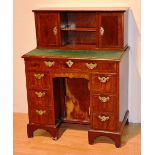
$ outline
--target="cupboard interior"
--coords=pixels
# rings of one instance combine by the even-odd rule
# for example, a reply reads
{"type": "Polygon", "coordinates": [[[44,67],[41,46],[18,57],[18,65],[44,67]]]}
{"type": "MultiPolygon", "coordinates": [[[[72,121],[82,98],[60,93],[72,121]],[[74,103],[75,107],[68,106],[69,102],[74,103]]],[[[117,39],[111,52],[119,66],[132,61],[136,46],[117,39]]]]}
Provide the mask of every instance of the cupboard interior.
{"type": "Polygon", "coordinates": [[[53,86],[55,107],[57,116],[56,117],[58,121],[61,117],[61,120],[64,122],[71,122],[76,123],[89,124],[90,118],[90,92],[88,86],[89,81],[83,78],[74,78],[60,77],[58,78],[54,78],[53,81],[53,86]]]}

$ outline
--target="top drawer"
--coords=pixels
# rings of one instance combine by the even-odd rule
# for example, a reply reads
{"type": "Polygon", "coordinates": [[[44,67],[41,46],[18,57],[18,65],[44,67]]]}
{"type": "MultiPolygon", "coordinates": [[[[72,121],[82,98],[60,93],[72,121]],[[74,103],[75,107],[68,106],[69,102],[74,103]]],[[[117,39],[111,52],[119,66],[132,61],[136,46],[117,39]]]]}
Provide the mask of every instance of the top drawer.
{"type": "Polygon", "coordinates": [[[70,71],[75,70],[79,70],[85,72],[98,72],[102,71],[110,73],[115,73],[117,68],[116,68],[117,66],[116,62],[105,61],[95,60],[74,60],[71,59],[67,60],[59,61],[60,66],[62,70],[70,71]]]}
{"type": "Polygon", "coordinates": [[[99,72],[103,71],[109,73],[115,73],[117,70],[117,66],[116,62],[109,61],[93,60],[87,60],[69,59],[51,59],[49,60],[32,60],[26,61],[26,68],[29,70],[42,70],[61,71],[59,72],[65,71],[70,72],[75,71],[92,72],[99,72]]]}
{"type": "Polygon", "coordinates": [[[117,84],[118,78],[117,74],[92,74],[91,87],[92,90],[95,91],[102,93],[116,93],[117,91],[117,84]]]}
{"type": "Polygon", "coordinates": [[[35,69],[40,70],[45,70],[54,69],[58,67],[54,60],[35,60],[31,59],[33,60],[29,60],[25,62],[26,68],[26,69],[31,70],[37,70],[35,69]]]}

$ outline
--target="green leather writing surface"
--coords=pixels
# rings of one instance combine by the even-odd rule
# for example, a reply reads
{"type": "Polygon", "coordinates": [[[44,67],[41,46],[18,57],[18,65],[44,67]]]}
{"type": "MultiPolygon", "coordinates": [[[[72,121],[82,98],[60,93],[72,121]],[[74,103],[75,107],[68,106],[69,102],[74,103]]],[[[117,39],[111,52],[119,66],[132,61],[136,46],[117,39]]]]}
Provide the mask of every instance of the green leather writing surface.
{"type": "Polygon", "coordinates": [[[35,49],[31,51],[26,54],[25,56],[37,56],[54,57],[64,57],[81,58],[88,58],[105,59],[120,59],[120,58],[124,52],[122,51],[103,51],[87,50],[69,50],[53,49],[35,49]]]}

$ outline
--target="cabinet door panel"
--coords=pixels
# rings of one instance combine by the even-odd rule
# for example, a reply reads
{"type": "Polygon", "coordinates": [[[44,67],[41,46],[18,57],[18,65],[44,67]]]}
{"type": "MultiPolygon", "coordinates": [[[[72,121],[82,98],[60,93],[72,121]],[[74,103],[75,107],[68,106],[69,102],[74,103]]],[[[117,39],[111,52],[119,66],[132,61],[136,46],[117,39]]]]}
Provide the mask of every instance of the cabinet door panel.
{"type": "Polygon", "coordinates": [[[99,36],[99,47],[102,48],[122,48],[123,44],[123,40],[122,23],[122,14],[120,13],[100,13],[99,16],[99,26],[98,30],[99,36]]]}
{"type": "Polygon", "coordinates": [[[58,46],[59,44],[59,32],[58,13],[54,13],[38,12],[40,13],[36,13],[36,27],[37,39],[37,43],[38,47],[48,47],[46,48],[51,47],[58,46]]]}

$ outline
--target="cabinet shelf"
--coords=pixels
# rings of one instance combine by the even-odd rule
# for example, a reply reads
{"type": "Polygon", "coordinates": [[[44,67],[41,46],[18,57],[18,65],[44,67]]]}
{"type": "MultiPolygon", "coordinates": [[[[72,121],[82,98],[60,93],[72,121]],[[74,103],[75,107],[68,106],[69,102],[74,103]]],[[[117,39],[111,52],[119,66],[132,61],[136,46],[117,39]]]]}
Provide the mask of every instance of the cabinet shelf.
{"type": "Polygon", "coordinates": [[[95,32],[96,30],[96,28],[63,28],[60,30],[65,31],[88,31],[95,32]]]}

